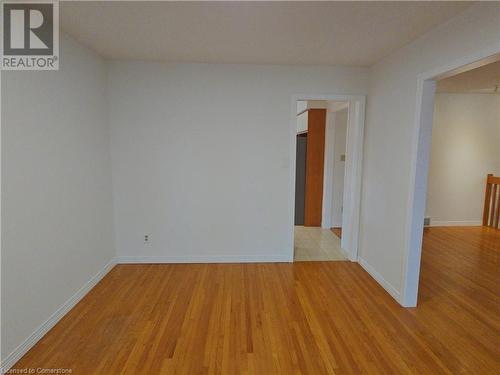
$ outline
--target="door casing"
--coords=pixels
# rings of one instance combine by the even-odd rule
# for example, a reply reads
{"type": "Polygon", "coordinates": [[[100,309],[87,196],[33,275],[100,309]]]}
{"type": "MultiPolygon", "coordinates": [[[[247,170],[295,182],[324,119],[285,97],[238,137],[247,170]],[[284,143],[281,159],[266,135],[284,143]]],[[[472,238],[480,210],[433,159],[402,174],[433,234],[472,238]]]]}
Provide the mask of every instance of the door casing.
{"type": "Polygon", "coordinates": [[[289,261],[293,263],[294,255],[294,225],[295,193],[296,141],[296,102],[300,100],[320,100],[349,102],[349,110],[347,130],[345,176],[344,182],[343,213],[342,221],[343,227],[343,233],[341,241],[341,246],[346,257],[352,261],[358,261],[359,226],[361,193],[363,144],[364,137],[365,109],[366,97],[362,95],[336,94],[326,95],[298,94],[291,96],[289,137],[290,141],[289,188],[289,261]]]}

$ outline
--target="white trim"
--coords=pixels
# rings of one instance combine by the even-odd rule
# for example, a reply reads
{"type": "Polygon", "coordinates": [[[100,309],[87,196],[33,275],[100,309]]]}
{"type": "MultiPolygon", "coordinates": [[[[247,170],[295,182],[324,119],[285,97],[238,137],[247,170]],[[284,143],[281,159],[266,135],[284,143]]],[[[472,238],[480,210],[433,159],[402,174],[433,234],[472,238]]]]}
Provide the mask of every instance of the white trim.
{"type": "Polygon", "coordinates": [[[117,264],[151,263],[169,263],[173,264],[180,263],[260,263],[289,262],[293,262],[293,256],[291,259],[288,254],[284,253],[283,255],[250,255],[244,256],[222,255],[205,255],[201,256],[196,254],[192,255],[172,256],[119,256],[115,259],[117,264]]]}
{"type": "MultiPolygon", "coordinates": [[[[1,95],[2,90],[0,88],[0,197],[2,197],[2,165],[2,131],[3,127],[2,124],[2,120],[3,116],[1,116],[2,112],[2,93],[1,95]]],[[[0,215],[0,265],[1,263],[2,253],[1,244],[3,244],[2,238],[2,232],[1,228],[3,228],[2,221],[1,217],[4,215],[0,215]]],[[[1,348],[3,340],[1,338],[3,337],[2,332],[2,325],[0,322],[0,349],[0,353],[2,353],[2,348],[1,348]]],[[[2,73],[0,73],[0,87],[2,87],[2,73]]],[[[3,301],[2,296],[1,290],[4,289],[0,287],[0,301],[3,301]]],[[[1,203],[3,199],[0,199],[0,212],[2,212],[2,203],[1,203]]],[[[3,280],[1,273],[1,266],[0,269],[0,280],[3,280]]],[[[1,368],[3,361],[0,361],[0,374],[1,372],[1,368]]],[[[1,308],[0,311],[0,321],[2,321],[1,316],[1,308]]],[[[1,42],[0,43],[3,43],[3,39],[1,42]]],[[[0,7],[2,6],[0,3],[0,7]]]]}
{"type": "Polygon", "coordinates": [[[480,220],[464,221],[442,221],[432,220],[432,218],[429,227],[433,227],[454,226],[482,226],[482,221],[480,220]]]}
{"type": "Polygon", "coordinates": [[[96,274],[89,280],[72,296],[65,302],[43,323],[27,338],[3,360],[1,361],[2,365],[0,373],[4,373],[14,365],[18,361],[52,328],[103,278],[114,266],[116,264],[115,259],[112,259],[96,274]]]}
{"type": "Polygon", "coordinates": [[[383,276],[376,271],[373,267],[362,258],[358,258],[359,263],[365,271],[379,283],[397,302],[401,303],[400,300],[401,296],[399,291],[396,288],[383,278],[383,276]]]}
{"type": "Polygon", "coordinates": [[[415,307],[417,301],[422,241],[426,201],[428,169],[430,152],[435,90],[436,85],[435,81],[427,81],[417,81],[417,102],[415,114],[415,120],[418,125],[414,130],[415,143],[412,147],[411,152],[412,163],[410,173],[410,187],[408,217],[406,234],[407,238],[406,242],[419,251],[404,251],[402,265],[403,271],[401,276],[402,294],[401,304],[405,307],[415,307]],[[410,225],[415,229],[411,231],[409,229],[410,225]],[[416,164],[413,166],[413,159],[416,164]],[[409,265],[417,265],[417,267],[411,266],[409,265]],[[427,124],[422,127],[421,124],[427,124]],[[408,293],[411,289],[412,293],[408,293]]]}
{"type": "Polygon", "coordinates": [[[42,324],[1,362],[0,374],[4,373],[14,365],[18,361],[51,329],[108,273],[116,264],[145,263],[247,263],[293,262],[293,258],[289,257],[287,253],[283,255],[260,255],[238,256],[225,255],[223,256],[201,256],[197,255],[185,256],[119,256],[113,259],[109,262],[95,275],[88,281],[71,297],[65,302],[42,324]]]}
{"type": "Polygon", "coordinates": [[[335,112],[327,111],[326,118],[325,141],[324,167],[323,188],[322,213],[322,221],[321,225],[323,229],[328,229],[332,227],[332,218],[333,214],[332,209],[333,199],[334,165],[335,161],[334,154],[335,132],[335,126],[336,116],[335,112]]]}
{"type": "Polygon", "coordinates": [[[349,104],[349,102],[345,101],[347,102],[338,102],[328,103],[327,110],[328,108],[328,112],[334,113],[346,108],[348,108],[349,104]]]}
{"type": "Polygon", "coordinates": [[[347,250],[350,255],[349,259],[355,262],[358,258],[359,227],[360,219],[361,193],[362,175],[362,164],[364,137],[365,109],[365,96],[350,101],[348,109],[348,119],[346,143],[346,152],[343,201],[342,222],[342,232],[341,247],[347,250]]]}
{"type": "Polygon", "coordinates": [[[408,206],[406,224],[406,239],[403,254],[403,262],[401,304],[406,307],[414,307],[417,303],[421,252],[427,188],[428,164],[432,127],[432,116],[428,116],[433,110],[434,102],[429,100],[429,94],[433,97],[435,88],[435,78],[477,62],[487,59],[495,60],[494,56],[500,54],[500,43],[496,43],[478,53],[455,60],[445,65],[418,75],[417,76],[416,108],[411,151],[410,178],[410,186],[408,198],[408,206]]]}
{"type": "Polygon", "coordinates": [[[288,247],[290,259],[293,259],[294,249],[294,219],[295,185],[296,147],[296,101],[301,100],[349,101],[349,113],[346,148],[346,177],[344,181],[344,197],[343,234],[340,246],[348,251],[350,261],[357,261],[358,247],[361,188],[361,175],[364,131],[365,105],[366,99],[365,95],[347,95],[342,94],[324,95],[293,95],[291,99],[290,125],[289,164],[289,239],[288,247]]]}

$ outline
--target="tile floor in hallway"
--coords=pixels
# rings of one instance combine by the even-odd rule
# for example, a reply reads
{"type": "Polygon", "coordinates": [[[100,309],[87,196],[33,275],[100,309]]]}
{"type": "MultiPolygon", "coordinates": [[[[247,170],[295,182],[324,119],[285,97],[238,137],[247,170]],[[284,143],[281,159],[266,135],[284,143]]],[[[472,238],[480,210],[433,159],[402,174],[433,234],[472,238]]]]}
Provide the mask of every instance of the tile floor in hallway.
{"type": "Polygon", "coordinates": [[[313,227],[295,226],[294,249],[294,259],[297,261],[333,261],[346,260],[341,251],[340,246],[340,239],[329,229],[325,229],[318,227],[313,227]]]}

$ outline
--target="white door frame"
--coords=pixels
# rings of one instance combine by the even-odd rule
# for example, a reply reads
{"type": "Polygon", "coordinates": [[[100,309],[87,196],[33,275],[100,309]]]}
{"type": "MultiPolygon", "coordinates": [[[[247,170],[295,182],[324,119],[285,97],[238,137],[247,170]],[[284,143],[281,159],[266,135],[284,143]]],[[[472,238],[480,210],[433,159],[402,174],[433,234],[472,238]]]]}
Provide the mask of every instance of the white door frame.
{"type": "Polygon", "coordinates": [[[453,61],[448,64],[421,74],[417,76],[417,100],[411,153],[410,188],[408,202],[408,212],[406,228],[407,238],[404,253],[404,260],[402,278],[402,293],[400,303],[406,307],[414,307],[417,303],[421,255],[422,245],[423,227],[425,211],[427,190],[427,183],[433,119],[435,84],[436,80],[496,61],[500,58],[500,44],[496,44],[478,53],[453,61]]]}
{"type": "MultiPolygon", "coordinates": [[[[329,229],[335,226],[342,226],[342,222],[339,223],[332,219],[334,215],[333,208],[333,202],[334,166],[336,162],[335,157],[336,151],[334,145],[338,136],[336,128],[337,119],[337,113],[342,110],[349,108],[349,102],[335,102],[334,106],[327,105],[326,121],[325,142],[324,175],[323,194],[323,205],[322,220],[321,224],[322,228],[329,229]]],[[[339,221],[343,221],[341,217],[339,221]]]]}
{"type": "Polygon", "coordinates": [[[351,261],[358,261],[358,255],[359,224],[361,192],[362,164],[366,97],[362,95],[293,95],[291,99],[290,144],[290,168],[289,191],[289,260],[294,261],[294,225],[295,191],[296,145],[296,136],[297,132],[296,123],[297,109],[296,102],[302,100],[349,101],[349,112],[347,130],[345,175],[344,184],[344,197],[343,224],[341,246],[351,261]]]}
{"type": "Polygon", "coordinates": [[[322,213],[321,228],[328,229],[334,226],[332,218],[333,216],[333,184],[334,180],[333,172],[335,160],[334,159],[334,148],[336,133],[335,129],[336,117],[336,112],[331,111],[327,106],[326,113],[325,146],[324,169],[323,192],[322,213]]]}

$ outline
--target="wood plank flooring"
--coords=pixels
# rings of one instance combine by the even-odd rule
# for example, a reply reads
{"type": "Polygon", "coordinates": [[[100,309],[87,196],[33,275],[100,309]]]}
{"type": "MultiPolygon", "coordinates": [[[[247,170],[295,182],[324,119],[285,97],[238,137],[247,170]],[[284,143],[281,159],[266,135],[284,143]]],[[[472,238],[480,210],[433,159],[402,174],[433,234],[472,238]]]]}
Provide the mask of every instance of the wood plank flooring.
{"type": "Polygon", "coordinates": [[[342,228],[340,227],[334,227],[330,229],[338,238],[341,238],[342,236],[342,228]]]}
{"type": "Polygon", "coordinates": [[[71,368],[74,374],[319,374],[498,374],[500,369],[500,282],[499,277],[500,231],[486,228],[432,228],[425,232],[419,307],[412,309],[401,308],[358,264],[349,262],[301,262],[293,264],[190,264],[168,265],[118,265],[25,356],[16,364],[16,368],[56,367],[71,368]]]}

